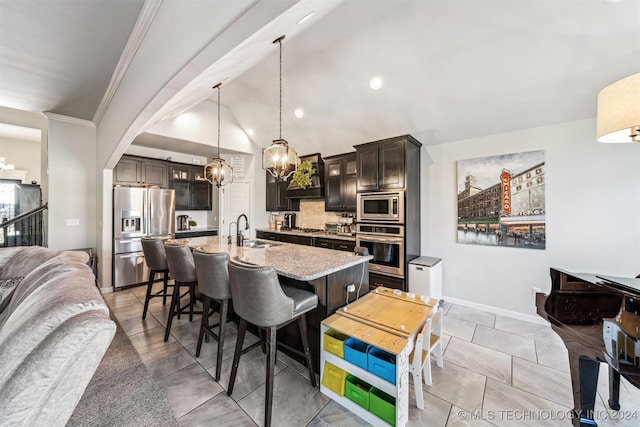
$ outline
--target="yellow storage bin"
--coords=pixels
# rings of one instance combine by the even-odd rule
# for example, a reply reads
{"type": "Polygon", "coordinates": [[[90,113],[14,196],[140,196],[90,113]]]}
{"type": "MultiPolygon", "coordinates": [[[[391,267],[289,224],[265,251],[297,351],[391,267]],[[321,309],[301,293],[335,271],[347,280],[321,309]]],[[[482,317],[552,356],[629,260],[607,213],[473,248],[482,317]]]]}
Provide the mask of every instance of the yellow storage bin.
{"type": "Polygon", "coordinates": [[[322,381],[322,385],[331,390],[340,396],[344,396],[345,392],[345,381],[347,376],[347,372],[334,365],[329,362],[325,362],[324,371],[322,381]]]}
{"type": "Polygon", "coordinates": [[[333,354],[341,358],[344,358],[344,342],[347,338],[347,336],[337,331],[330,329],[324,333],[323,348],[324,350],[333,354]]]}

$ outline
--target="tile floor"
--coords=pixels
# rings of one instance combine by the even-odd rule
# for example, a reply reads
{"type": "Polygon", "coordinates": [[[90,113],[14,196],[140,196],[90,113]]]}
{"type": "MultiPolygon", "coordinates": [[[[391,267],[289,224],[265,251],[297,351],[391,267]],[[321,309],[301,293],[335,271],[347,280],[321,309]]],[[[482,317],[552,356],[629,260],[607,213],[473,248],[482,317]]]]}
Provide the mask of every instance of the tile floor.
{"type": "MultiPolygon", "coordinates": [[[[424,386],[425,411],[419,411],[414,404],[413,385],[410,390],[410,405],[409,426],[490,426],[494,425],[571,426],[566,412],[573,406],[566,350],[562,341],[549,327],[494,314],[462,306],[446,304],[443,323],[444,343],[444,367],[440,369],[433,364],[433,386],[424,386]]],[[[237,331],[234,324],[229,325],[225,341],[221,382],[214,381],[217,345],[214,340],[204,343],[200,357],[194,357],[200,317],[189,323],[187,315],[174,320],[169,342],[162,342],[169,303],[165,307],[160,298],[152,299],[146,321],[141,321],[146,286],[103,295],[105,299],[128,335],[155,380],[164,388],[173,410],[182,426],[214,425],[219,426],[263,426],[265,357],[259,347],[242,356],[233,395],[229,397],[226,392],[237,331]]],[[[305,367],[279,352],[274,387],[273,426],[362,426],[366,423],[311,387],[305,367]]],[[[596,415],[600,426],[640,426],[640,391],[623,380],[621,387],[621,411],[617,413],[606,406],[608,391],[606,366],[601,364],[596,415]]],[[[253,335],[247,334],[246,345],[257,340],[253,335]]]]}

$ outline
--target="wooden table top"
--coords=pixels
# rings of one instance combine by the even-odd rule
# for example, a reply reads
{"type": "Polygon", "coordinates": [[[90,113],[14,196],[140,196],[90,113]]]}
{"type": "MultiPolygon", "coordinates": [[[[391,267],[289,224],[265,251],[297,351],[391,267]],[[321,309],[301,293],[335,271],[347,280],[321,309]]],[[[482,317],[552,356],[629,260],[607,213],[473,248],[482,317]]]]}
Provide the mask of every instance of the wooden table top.
{"type": "Polygon", "coordinates": [[[339,310],[333,315],[324,320],[323,324],[333,329],[394,354],[399,354],[412,336],[418,332],[438,301],[434,299],[422,300],[418,297],[413,298],[402,292],[396,294],[392,289],[380,287],[358,300],[339,310]]]}

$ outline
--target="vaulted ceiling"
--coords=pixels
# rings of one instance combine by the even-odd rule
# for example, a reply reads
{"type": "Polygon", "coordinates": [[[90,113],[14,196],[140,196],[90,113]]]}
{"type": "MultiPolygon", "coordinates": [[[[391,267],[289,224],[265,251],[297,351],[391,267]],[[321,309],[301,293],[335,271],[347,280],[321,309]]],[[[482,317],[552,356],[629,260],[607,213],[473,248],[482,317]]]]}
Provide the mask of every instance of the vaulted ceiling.
{"type": "MultiPolygon", "coordinates": [[[[640,1],[584,0],[494,0],[474,1],[452,0],[348,0],[336,1],[289,34],[283,43],[283,136],[303,154],[320,151],[324,156],[349,151],[352,145],[409,132],[427,145],[594,117],[596,92],[611,82],[640,71],[640,1]],[[383,87],[375,92],[368,84],[374,75],[383,78],[383,87]],[[300,119],[293,115],[294,108],[302,108],[306,114],[300,119]]],[[[143,0],[111,2],[51,2],[5,0],[0,3],[0,105],[35,111],[50,111],[92,120],[140,9],[143,0]],[[94,29],[90,38],[83,37],[87,27],[94,29]]],[[[264,147],[278,136],[278,48],[269,40],[251,45],[253,60],[234,68],[232,54],[212,66],[219,76],[226,71],[222,102],[231,119],[229,125],[253,131],[252,141],[264,147]]],[[[211,97],[213,81],[202,80],[172,112],[211,97]]],[[[173,138],[156,143],[171,150],[173,138]]]]}

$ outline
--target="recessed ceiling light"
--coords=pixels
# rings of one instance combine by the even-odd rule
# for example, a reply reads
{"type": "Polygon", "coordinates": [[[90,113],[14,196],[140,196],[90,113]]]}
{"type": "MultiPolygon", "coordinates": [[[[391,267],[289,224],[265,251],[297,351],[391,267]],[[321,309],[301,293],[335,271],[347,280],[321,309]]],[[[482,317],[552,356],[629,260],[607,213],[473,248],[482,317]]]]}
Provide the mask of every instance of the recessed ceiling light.
{"type": "Polygon", "coordinates": [[[383,85],[383,81],[381,77],[376,76],[372,78],[371,77],[370,84],[371,89],[375,90],[379,90],[383,85]]]}
{"type": "Polygon", "coordinates": [[[315,12],[311,12],[301,18],[297,22],[298,25],[302,24],[308,20],[313,16],[315,12]]]}
{"type": "Polygon", "coordinates": [[[302,118],[304,115],[304,111],[300,108],[298,108],[294,110],[294,113],[297,118],[302,118]]]}
{"type": "Polygon", "coordinates": [[[246,133],[249,136],[253,136],[254,134],[254,130],[252,129],[248,129],[247,128],[246,133]]]}

